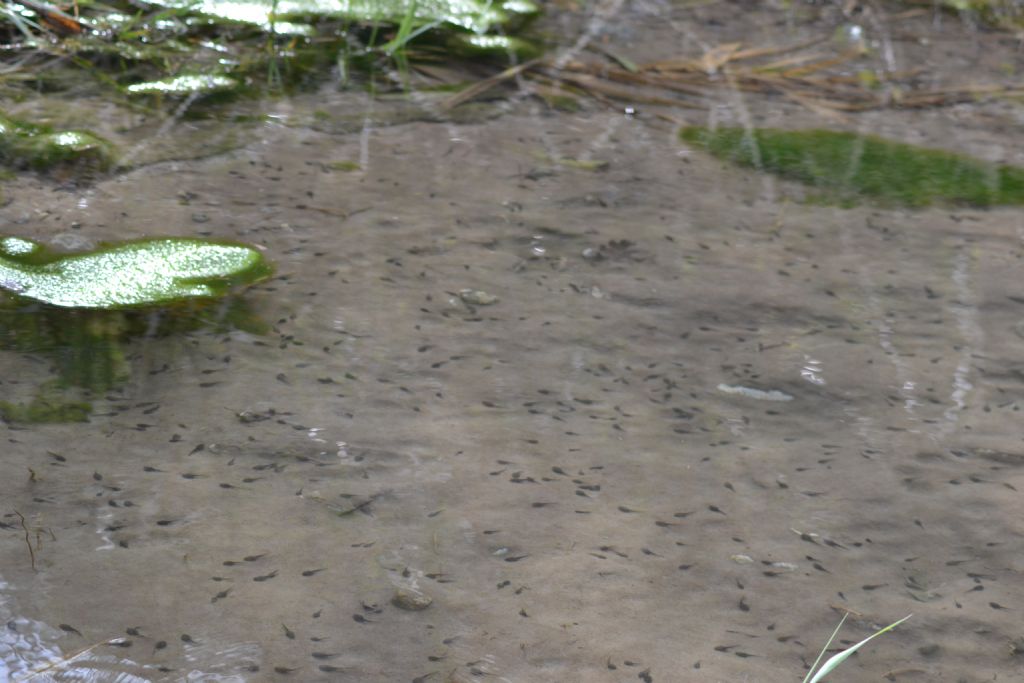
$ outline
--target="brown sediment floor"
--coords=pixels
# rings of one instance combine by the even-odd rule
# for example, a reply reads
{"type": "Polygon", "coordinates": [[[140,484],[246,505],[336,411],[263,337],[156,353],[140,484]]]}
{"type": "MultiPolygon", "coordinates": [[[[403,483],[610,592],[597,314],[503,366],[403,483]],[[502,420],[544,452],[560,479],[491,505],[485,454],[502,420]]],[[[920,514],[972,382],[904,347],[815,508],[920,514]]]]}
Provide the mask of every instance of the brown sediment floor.
{"type": "MultiPolygon", "coordinates": [[[[6,184],[5,230],[51,243],[199,233],[265,246],[280,275],[246,295],[274,330],[268,335],[200,332],[131,345],[132,379],[101,402],[90,424],[7,427],[0,482],[0,665],[10,680],[173,681],[798,681],[843,613],[852,615],[840,636],[847,646],[908,613],[915,617],[843,665],[835,680],[1011,681],[1022,669],[1024,458],[1019,407],[1024,401],[1024,293],[1020,288],[1024,223],[1020,209],[883,210],[802,205],[798,189],[685,150],[659,112],[693,123],[752,120],[765,125],[835,125],[796,105],[723,91],[708,98],[709,112],[644,108],[634,117],[597,106],[556,114],[527,98],[511,102],[500,117],[467,124],[410,121],[393,126],[306,126],[312,112],[369,111],[365,97],[328,90],[271,105],[276,116],[238,149],[209,158],[145,166],[86,188],[55,190],[53,181],[24,178],[6,184]],[[397,588],[423,592],[433,603],[417,612],[391,604],[397,588]],[[608,161],[600,171],[557,160],[608,161]],[[15,510],[26,518],[35,569],[15,510]]],[[[768,28],[767,42],[818,36],[847,21],[834,8],[807,15],[731,2],[690,9],[653,4],[606,8],[595,39],[645,58],[689,52],[768,28]]],[[[851,119],[856,128],[1018,164],[1019,104],[981,103],[925,112],[878,112],[851,119]]],[[[1021,60],[1012,48],[952,17],[925,14],[894,27],[864,22],[897,67],[930,56],[938,74],[952,79],[1021,60]]],[[[38,358],[6,351],[0,358],[9,393],[46,378],[38,358]]]]}

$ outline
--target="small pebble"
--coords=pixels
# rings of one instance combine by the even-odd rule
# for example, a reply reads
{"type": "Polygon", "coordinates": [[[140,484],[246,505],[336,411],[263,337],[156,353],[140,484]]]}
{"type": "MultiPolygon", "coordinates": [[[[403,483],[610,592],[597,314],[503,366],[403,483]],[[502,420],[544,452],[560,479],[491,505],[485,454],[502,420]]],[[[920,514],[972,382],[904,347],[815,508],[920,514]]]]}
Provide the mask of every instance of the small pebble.
{"type": "Polygon", "coordinates": [[[391,600],[392,604],[401,609],[413,611],[424,610],[432,604],[433,600],[428,596],[419,590],[408,587],[398,587],[391,600]]]}
{"type": "Polygon", "coordinates": [[[490,294],[481,290],[463,289],[458,292],[461,300],[467,304],[480,306],[491,305],[499,301],[498,297],[490,294]]]}

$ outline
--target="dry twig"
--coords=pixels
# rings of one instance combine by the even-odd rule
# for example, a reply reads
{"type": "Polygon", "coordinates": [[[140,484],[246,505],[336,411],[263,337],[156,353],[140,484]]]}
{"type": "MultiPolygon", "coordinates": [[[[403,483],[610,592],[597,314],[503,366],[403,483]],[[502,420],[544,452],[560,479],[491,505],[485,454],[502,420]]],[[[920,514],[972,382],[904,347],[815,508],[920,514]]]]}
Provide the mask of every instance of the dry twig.
{"type": "Polygon", "coordinates": [[[34,572],[36,571],[35,554],[32,547],[30,531],[27,525],[25,517],[18,511],[14,510],[15,514],[19,517],[20,523],[25,535],[25,541],[29,551],[31,566],[34,572]]]}

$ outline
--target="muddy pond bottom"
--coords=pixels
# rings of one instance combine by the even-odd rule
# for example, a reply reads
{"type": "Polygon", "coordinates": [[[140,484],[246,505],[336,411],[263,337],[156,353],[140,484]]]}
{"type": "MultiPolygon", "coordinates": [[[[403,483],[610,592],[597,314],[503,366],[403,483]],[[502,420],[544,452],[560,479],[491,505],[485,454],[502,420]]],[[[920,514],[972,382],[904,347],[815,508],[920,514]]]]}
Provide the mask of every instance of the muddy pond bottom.
{"type": "MultiPolygon", "coordinates": [[[[11,180],[0,218],[40,243],[190,235],[259,245],[278,273],[244,294],[267,330],[203,329],[131,340],[125,350],[130,376],[95,399],[90,423],[6,426],[0,497],[0,673],[13,681],[798,681],[844,613],[844,646],[911,612],[915,617],[842,666],[846,680],[1012,681],[1021,664],[1023,450],[1019,432],[1022,374],[1021,213],[1014,209],[833,207],[791,201],[792,187],[685,147],[671,122],[604,109],[556,114],[523,99],[474,124],[407,120],[355,130],[270,124],[242,148],[210,158],[145,166],[85,188],[56,192],[46,179],[11,180]]],[[[4,397],[28,396],[52,375],[45,354],[1,352],[4,397]]],[[[365,99],[337,92],[280,102],[282,120],[321,108],[368,105],[365,99]]]]}

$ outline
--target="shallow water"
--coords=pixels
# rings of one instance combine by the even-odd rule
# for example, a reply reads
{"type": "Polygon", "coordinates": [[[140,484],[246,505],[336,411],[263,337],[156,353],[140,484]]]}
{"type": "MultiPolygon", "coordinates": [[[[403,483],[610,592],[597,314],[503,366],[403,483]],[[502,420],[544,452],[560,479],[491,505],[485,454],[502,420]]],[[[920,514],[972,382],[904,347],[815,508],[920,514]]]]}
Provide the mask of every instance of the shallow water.
{"type": "MultiPolygon", "coordinates": [[[[792,127],[834,125],[798,103],[722,90],[708,92],[703,110],[642,107],[636,116],[593,102],[577,113],[553,112],[526,96],[497,102],[466,122],[444,121],[433,95],[389,102],[326,86],[321,92],[268,103],[270,122],[243,127],[233,151],[141,166],[85,188],[27,176],[8,182],[1,214],[9,231],[56,245],[158,235],[209,235],[259,244],[277,265],[279,276],[245,294],[272,333],[202,331],[132,343],[132,379],[106,395],[89,424],[7,426],[0,508],[0,666],[10,681],[798,681],[844,612],[846,645],[911,612],[915,617],[842,666],[835,680],[1009,681],[1020,675],[1024,456],[1018,417],[1024,380],[1020,279],[1024,226],[1019,210],[841,208],[801,204],[801,188],[726,165],[677,142],[677,122],[751,122],[792,127]],[[420,592],[433,602],[418,612],[392,604],[397,589],[420,592]],[[601,171],[558,159],[608,162],[601,171]]],[[[546,18],[570,46],[596,40],[641,60],[688,54],[751,34],[767,45],[828,34],[845,20],[834,7],[791,11],[724,2],[698,7],[613,3],[546,18]]],[[[879,63],[899,68],[941,58],[941,79],[960,81],[1021,60],[1012,40],[927,12],[893,25],[865,18],[879,63]]],[[[887,111],[853,115],[852,127],[1004,162],[1023,162],[1011,141],[1022,120],[1018,103],[982,102],[921,112],[887,111]]],[[[45,356],[2,352],[5,393],[22,395],[49,376],[45,356]]],[[[139,159],[182,148],[208,124],[169,120],[159,136],[139,145],[139,159]]]]}

